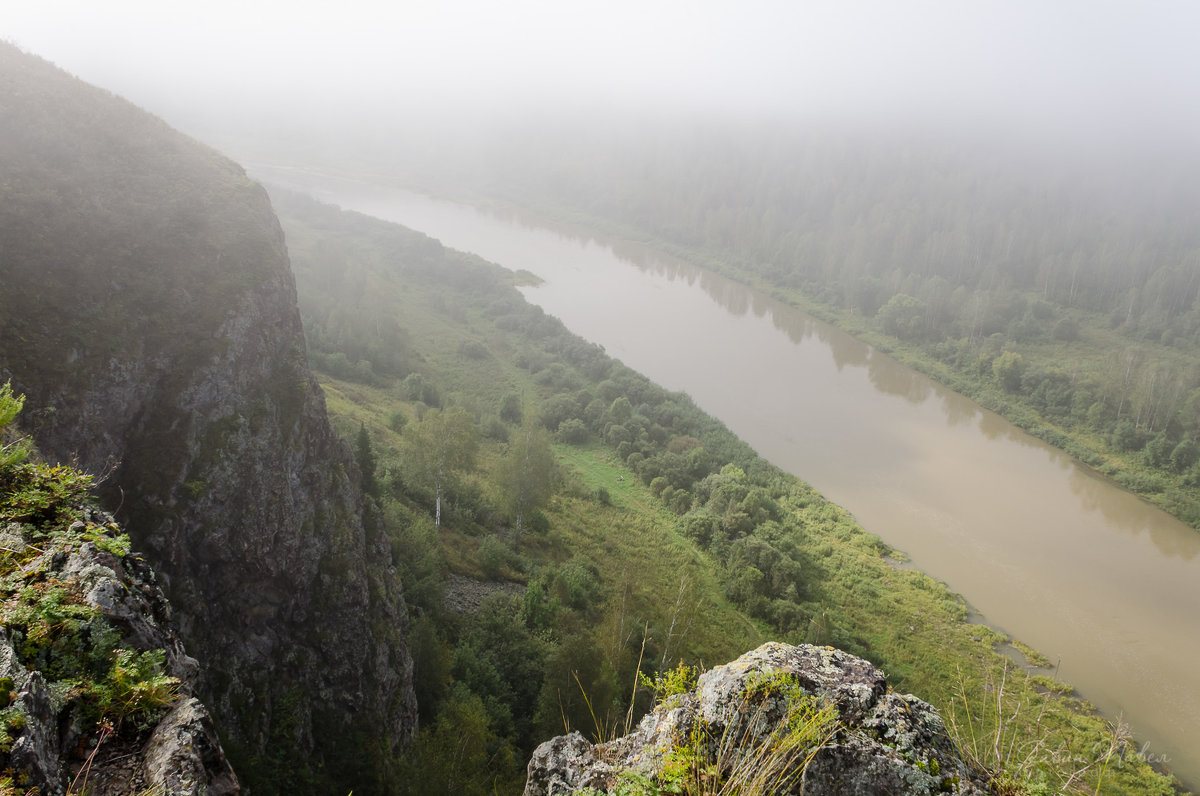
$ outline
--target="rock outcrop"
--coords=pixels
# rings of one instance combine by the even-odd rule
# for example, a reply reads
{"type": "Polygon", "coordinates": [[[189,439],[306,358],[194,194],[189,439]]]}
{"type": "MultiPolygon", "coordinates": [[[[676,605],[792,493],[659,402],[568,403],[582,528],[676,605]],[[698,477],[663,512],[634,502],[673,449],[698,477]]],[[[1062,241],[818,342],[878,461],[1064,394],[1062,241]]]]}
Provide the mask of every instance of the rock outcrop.
{"type": "Polygon", "coordinates": [[[982,794],[988,792],[963,761],[934,708],[916,697],[888,692],[884,675],[868,662],[834,648],[770,643],[701,675],[694,689],[667,698],[642,720],[633,734],[595,746],[576,732],[539,745],[529,764],[525,796],[555,796],[579,791],[614,792],[621,780],[648,780],[660,784],[698,776],[759,785],[763,792],[800,793],[812,796],[856,796],[860,794],[982,794]]]}
{"type": "Polygon", "coordinates": [[[4,260],[0,296],[0,377],[29,398],[23,426],[49,460],[73,461],[83,469],[105,475],[106,501],[161,576],[189,650],[201,661],[196,690],[212,710],[240,775],[261,794],[337,781],[363,794],[416,725],[410,659],[404,644],[407,616],[387,542],[365,515],[354,458],[327,422],[323,396],[307,368],[302,331],[284,238],[265,193],[240,167],[130,105],[0,41],[0,251],[4,260]]]}
{"type": "Polygon", "coordinates": [[[26,523],[9,522],[0,533],[4,557],[0,593],[0,683],[5,684],[4,743],[0,745],[0,767],[25,791],[62,795],[72,783],[98,796],[156,790],[174,796],[227,796],[241,792],[208,711],[192,694],[199,666],[187,653],[171,621],[171,611],[152,569],[138,556],[128,552],[111,515],[83,506],[64,534],[26,523]],[[110,646],[125,652],[128,669],[109,668],[98,684],[81,683],[78,674],[98,680],[97,666],[113,665],[110,646]],[[136,658],[149,653],[161,655],[156,659],[136,658]],[[114,687],[128,690],[110,695],[114,687]],[[70,617],[50,625],[59,616],[70,617]]]}

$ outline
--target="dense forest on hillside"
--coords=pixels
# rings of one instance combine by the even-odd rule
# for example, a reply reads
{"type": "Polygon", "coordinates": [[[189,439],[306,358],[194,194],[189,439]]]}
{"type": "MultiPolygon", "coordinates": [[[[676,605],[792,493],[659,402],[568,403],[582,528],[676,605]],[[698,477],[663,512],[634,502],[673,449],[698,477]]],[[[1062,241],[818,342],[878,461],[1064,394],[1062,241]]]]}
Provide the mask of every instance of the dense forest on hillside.
{"type": "Polygon", "coordinates": [[[1117,793],[1169,793],[1171,786],[1140,761],[1136,749],[1043,671],[1022,675],[996,650],[1006,639],[966,620],[966,607],[942,585],[897,563],[898,555],[801,482],[765,462],[686,397],[660,389],[523,300],[515,285],[521,277],[407,230],[276,191],[274,198],[287,234],[313,363],[320,370],[334,422],[356,446],[365,481],[403,568],[406,599],[415,612],[410,642],[423,730],[401,763],[411,792],[480,793],[517,792],[531,747],[569,727],[595,737],[612,737],[642,715],[652,694],[638,680],[660,676],[680,662],[702,666],[725,661],[767,637],[836,645],[884,666],[895,688],[923,695],[947,714],[985,720],[959,741],[976,747],[979,763],[1028,793],[1078,779],[1117,793]],[[996,731],[1045,739],[1044,753],[1031,762],[989,757],[980,739],[996,731]],[[1007,716],[1017,701],[1047,708],[1038,720],[1007,716]],[[1010,683],[1003,722],[992,707],[995,683],[1010,683]]]}
{"type": "Polygon", "coordinates": [[[844,326],[1158,503],[1193,526],[1200,527],[1200,194],[1195,158],[1084,151],[1036,152],[994,138],[908,132],[823,132],[784,126],[774,129],[706,128],[621,134],[605,131],[504,138],[505,155],[492,151],[482,178],[461,172],[424,179],[447,190],[472,191],[649,241],[735,278],[760,286],[844,326]]]}

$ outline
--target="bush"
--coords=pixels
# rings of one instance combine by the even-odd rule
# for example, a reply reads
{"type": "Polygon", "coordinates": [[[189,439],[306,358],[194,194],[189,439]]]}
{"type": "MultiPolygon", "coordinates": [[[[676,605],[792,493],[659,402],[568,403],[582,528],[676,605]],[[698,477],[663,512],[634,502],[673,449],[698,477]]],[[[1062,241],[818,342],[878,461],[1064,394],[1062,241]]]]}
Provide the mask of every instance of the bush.
{"type": "Polygon", "coordinates": [[[565,605],[577,610],[583,610],[598,602],[601,590],[599,573],[595,566],[584,559],[577,557],[561,565],[553,584],[554,592],[565,605]]]}
{"type": "Polygon", "coordinates": [[[606,433],[606,440],[610,446],[618,446],[624,442],[631,442],[633,437],[629,430],[625,426],[618,424],[611,424],[606,433]]]}
{"type": "Polygon", "coordinates": [[[490,416],[482,420],[481,424],[481,432],[483,436],[489,439],[501,442],[507,442],[509,438],[509,429],[500,418],[494,416],[490,416]]]}
{"type": "Polygon", "coordinates": [[[904,294],[898,294],[891,297],[876,315],[876,320],[886,333],[904,340],[916,340],[921,338],[925,332],[928,309],[924,302],[917,298],[904,294]]]}
{"type": "Polygon", "coordinates": [[[540,411],[540,418],[545,428],[552,431],[557,430],[562,422],[569,419],[578,417],[580,410],[574,396],[566,394],[558,394],[551,397],[542,403],[540,411]]]}
{"type": "Polygon", "coordinates": [[[1099,431],[1107,427],[1112,421],[1112,413],[1103,402],[1095,402],[1090,405],[1086,411],[1086,420],[1088,427],[1095,431],[1099,431]]]}
{"type": "Polygon", "coordinates": [[[401,385],[408,400],[421,402],[432,407],[441,407],[440,395],[436,387],[425,379],[421,373],[413,373],[404,379],[401,385]]]}
{"type": "Polygon", "coordinates": [[[1146,444],[1143,450],[1143,460],[1152,467],[1160,468],[1166,466],[1170,461],[1174,446],[1164,432],[1160,432],[1146,444]]]}
{"type": "Polygon", "coordinates": [[[706,511],[698,511],[687,514],[683,519],[681,529],[685,535],[703,547],[707,546],[719,526],[718,519],[706,511]]]}
{"type": "Polygon", "coordinates": [[[551,388],[555,391],[561,393],[580,389],[583,383],[577,373],[569,367],[558,362],[553,362],[544,370],[534,376],[534,382],[539,385],[551,388]]]}
{"type": "Polygon", "coordinates": [[[504,569],[511,566],[514,562],[514,553],[496,535],[486,535],[479,544],[478,553],[478,560],[481,569],[488,578],[498,578],[504,569]]]}
{"type": "Polygon", "coordinates": [[[408,416],[402,411],[397,410],[390,414],[388,420],[388,426],[393,432],[402,433],[408,422],[408,416]]]}
{"type": "Polygon", "coordinates": [[[1016,392],[1020,390],[1025,367],[1023,358],[1018,352],[1006,351],[996,358],[992,364],[993,374],[1007,392],[1016,392]]]}
{"type": "Polygon", "coordinates": [[[1112,446],[1119,451],[1128,452],[1136,450],[1142,447],[1144,443],[1144,435],[1138,431],[1132,422],[1127,419],[1122,419],[1116,425],[1112,432],[1110,439],[1112,446]]]}
{"type": "Polygon", "coordinates": [[[1069,342],[1079,339],[1079,326],[1078,321],[1070,317],[1065,317],[1058,321],[1053,328],[1053,337],[1057,340],[1069,342]]]}
{"type": "Polygon", "coordinates": [[[469,340],[461,343],[459,347],[459,353],[468,358],[477,360],[486,359],[489,354],[488,350],[485,344],[477,340],[469,340]]]}
{"type": "Polygon", "coordinates": [[[588,427],[580,420],[576,418],[570,418],[560,423],[557,433],[559,439],[566,444],[579,445],[587,442],[589,435],[588,427]]]}
{"type": "Polygon", "coordinates": [[[25,437],[17,437],[11,442],[3,445],[3,439],[7,428],[21,411],[24,403],[24,396],[14,396],[11,387],[11,382],[5,382],[0,388],[0,467],[4,467],[19,464],[27,459],[31,450],[31,443],[25,437]]]}
{"type": "Polygon", "coordinates": [[[506,422],[518,425],[522,422],[524,417],[523,408],[520,396],[515,393],[507,393],[501,400],[499,410],[499,417],[506,422]]]}
{"type": "Polygon", "coordinates": [[[1171,468],[1178,473],[1185,472],[1195,464],[1200,458],[1200,448],[1195,441],[1189,438],[1182,441],[1173,449],[1170,455],[1171,468]]]}
{"type": "Polygon", "coordinates": [[[547,533],[550,529],[550,522],[546,515],[539,509],[535,508],[527,514],[525,522],[525,528],[532,533],[541,534],[547,533]]]}

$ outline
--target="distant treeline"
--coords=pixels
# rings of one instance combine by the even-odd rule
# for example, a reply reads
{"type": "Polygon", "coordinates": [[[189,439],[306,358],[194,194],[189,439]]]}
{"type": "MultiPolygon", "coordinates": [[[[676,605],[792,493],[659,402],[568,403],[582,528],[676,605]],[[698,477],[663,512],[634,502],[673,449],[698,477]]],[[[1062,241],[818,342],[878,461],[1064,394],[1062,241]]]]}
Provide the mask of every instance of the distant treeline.
{"type": "MultiPolygon", "coordinates": [[[[537,159],[499,159],[489,191],[544,202],[623,223],[668,242],[713,252],[730,266],[762,275],[775,284],[804,289],[826,301],[872,316],[895,293],[927,293],[939,328],[948,304],[967,305],[974,291],[997,297],[1011,292],[1032,293],[1065,306],[1112,314],[1119,323],[1192,336],[1200,326],[1194,305],[1200,284],[1200,190],[1185,166],[1082,161],[1065,152],[1060,162],[1000,145],[911,135],[823,133],[783,128],[749,131],[690,131],[633,138],[597,135],[540,146],[537,159]]],[[[991,334],[1006,328],[1005,301],[995,301],[957,321],[962,336],[991,334]]]]}
{"type": "Polygon", "coordinates": [[[537,142],[539,157],[495,159],[486,192],[508,200],[643,238],[746,282],[802,294],[831,317],[910,353],[908,361],[1156,501],[1192,524],[1200,524],[1200,453],[1200,186],[1193,158],[1169,164],[1169,158],[1107,160],[1064,151],[1059,158],[962,138],[862,133],[835,135],[781,128],[616,136],[610,132],[537,142]]]}

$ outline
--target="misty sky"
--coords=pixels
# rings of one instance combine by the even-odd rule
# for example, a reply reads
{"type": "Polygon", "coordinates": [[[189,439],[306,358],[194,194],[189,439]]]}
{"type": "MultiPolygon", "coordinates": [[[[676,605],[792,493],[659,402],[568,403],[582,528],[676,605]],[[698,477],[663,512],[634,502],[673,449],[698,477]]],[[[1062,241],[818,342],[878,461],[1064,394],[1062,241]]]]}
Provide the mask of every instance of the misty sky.
{"type": "Polygon", "coordinates": [[[0,35],[88,80],[120,93],[173,121],[291,113],[302,102],[337,109],[446,109],[609,107],[702,109],[740,117],[759,113],[862,118],[902,118],[1000,128],[1067,141],[1092,135],[1119,143],[1164,139],[1190,148],[1200,130],[1200,2],[934,0],[815,2],[803,0],[585,0],[404,0],[393,2],[287,0],[206,0],[189,5],[173,0],[5,0],[0,35]]]}

